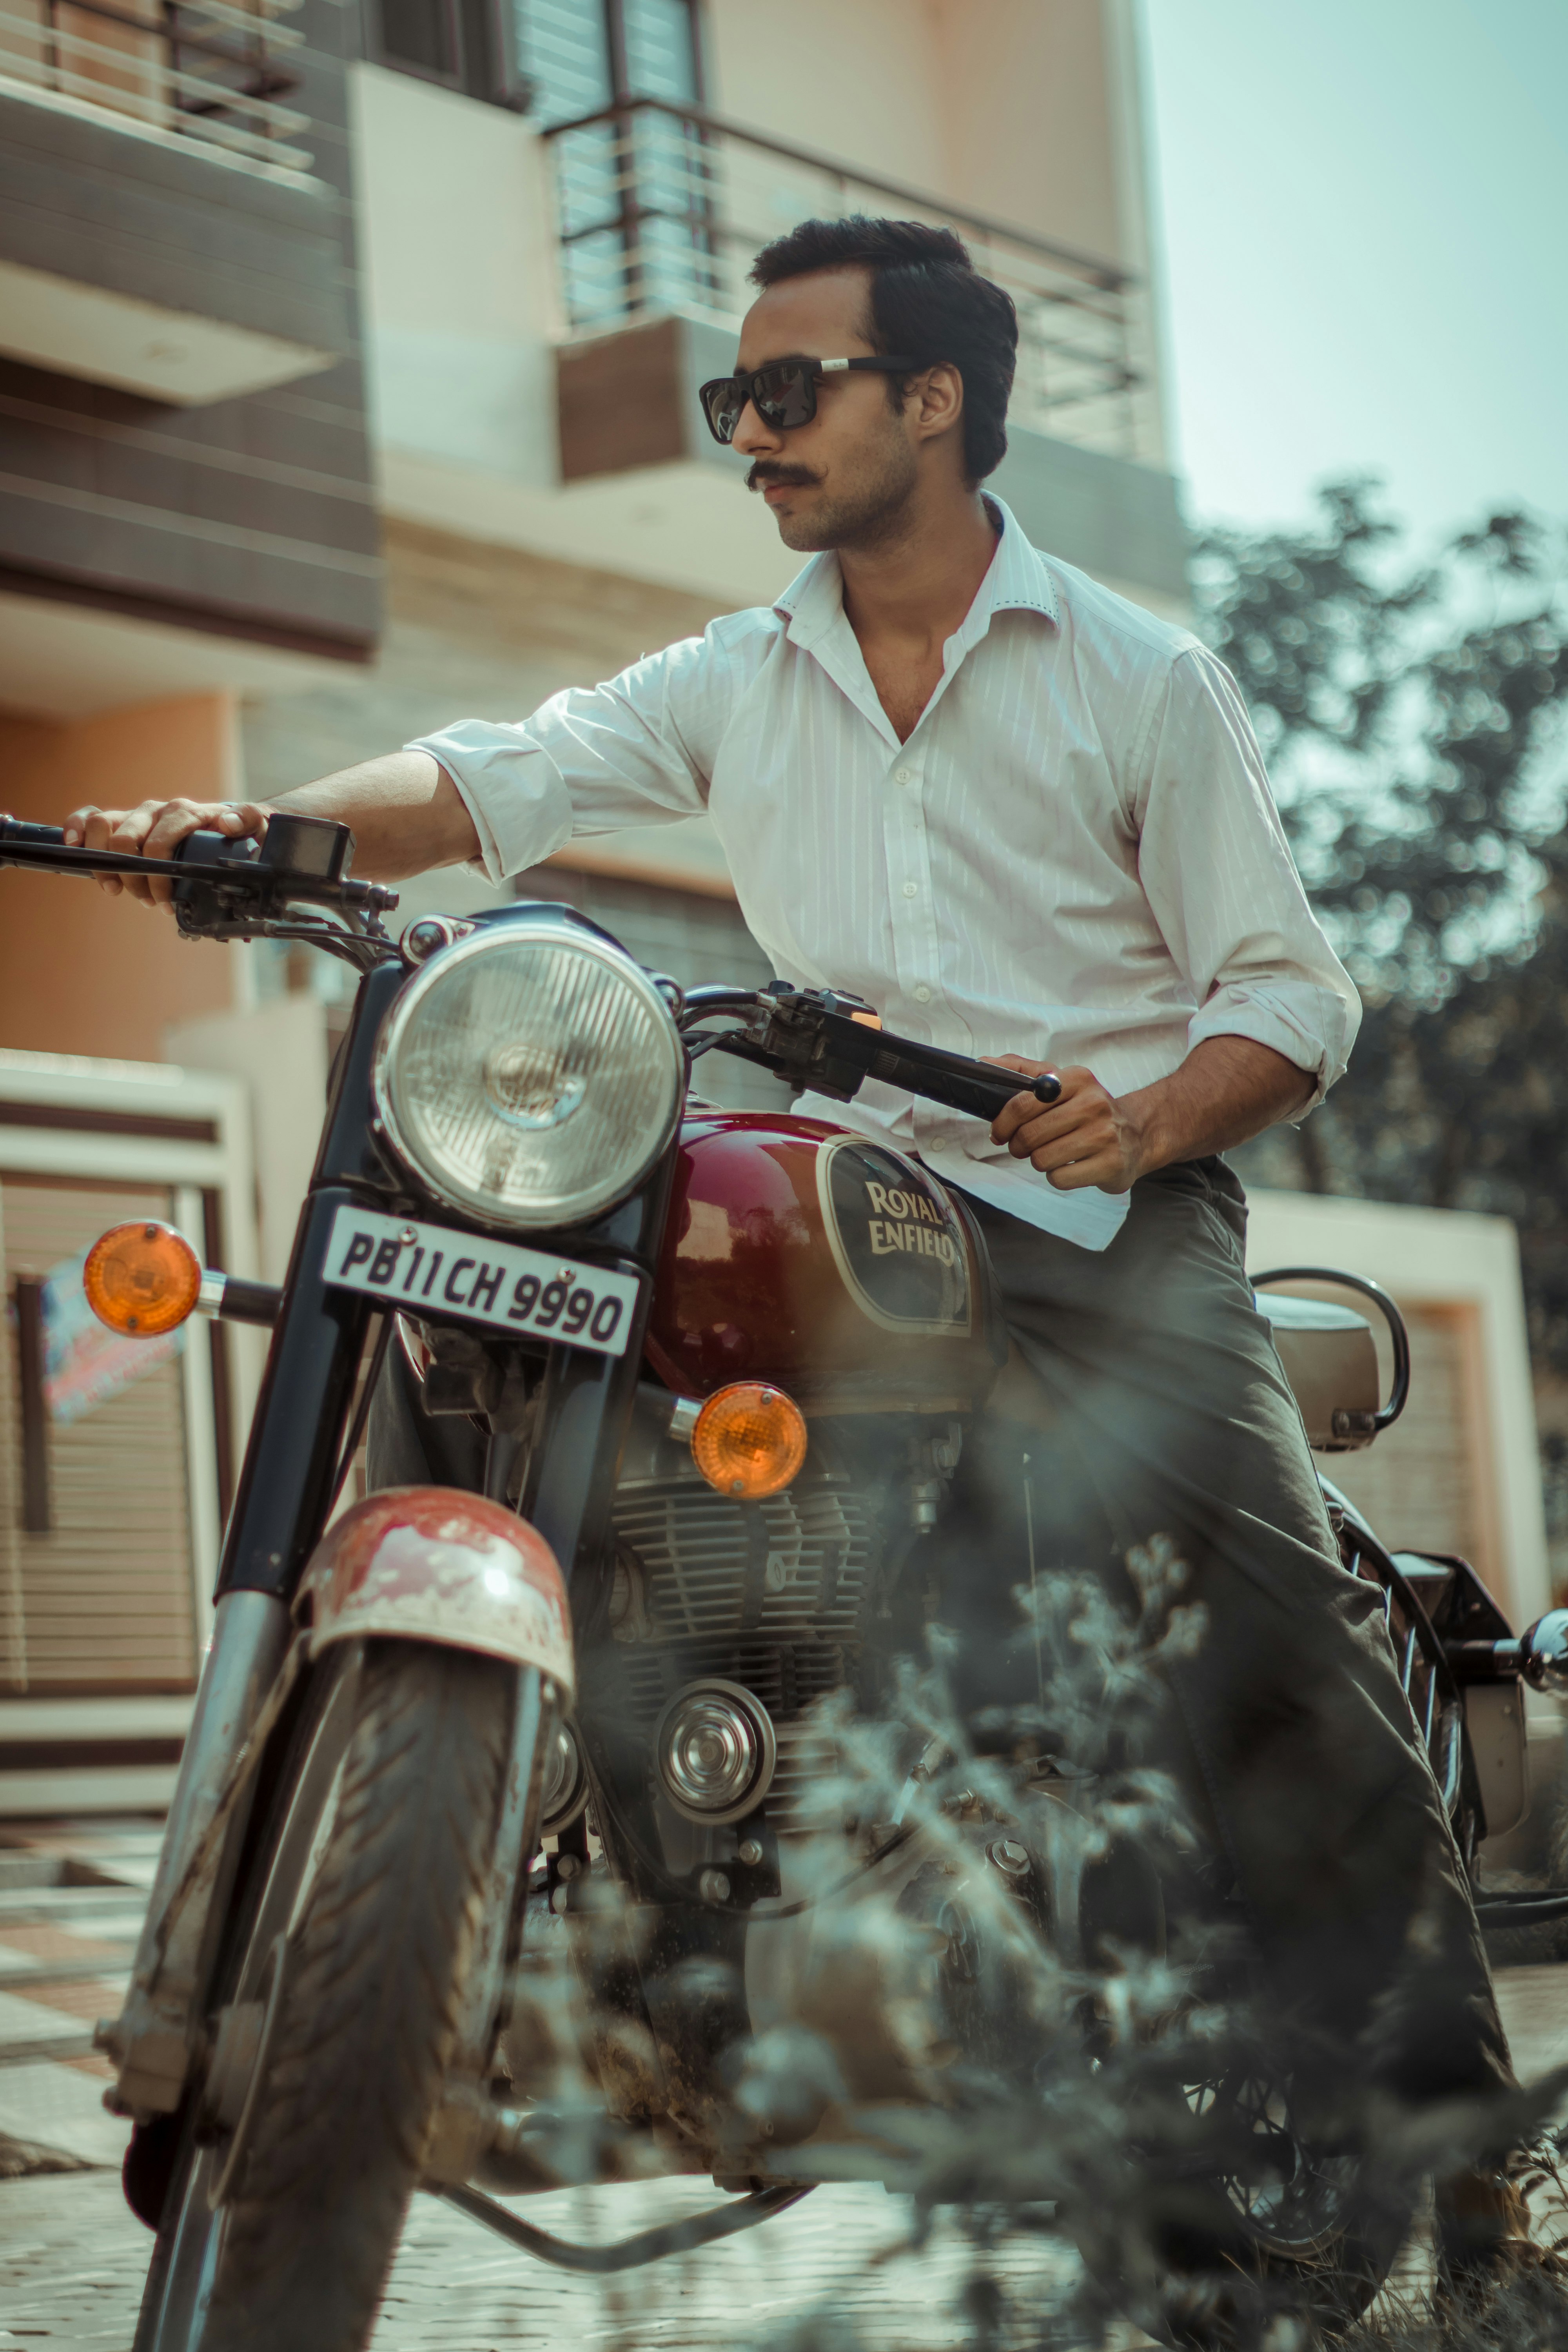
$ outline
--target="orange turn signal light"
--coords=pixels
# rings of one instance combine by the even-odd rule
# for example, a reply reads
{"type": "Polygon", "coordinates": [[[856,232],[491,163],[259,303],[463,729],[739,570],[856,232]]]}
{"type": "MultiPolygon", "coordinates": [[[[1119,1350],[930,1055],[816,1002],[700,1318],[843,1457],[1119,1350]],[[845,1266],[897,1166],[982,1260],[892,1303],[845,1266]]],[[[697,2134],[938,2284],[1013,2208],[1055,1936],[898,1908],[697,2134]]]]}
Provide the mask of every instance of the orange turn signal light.
{"type": "Polygon", "coordinates": [[[691,1451],[700,1472],[718,1492],[741,1500],[758,1500],[788,1488],[804,1464],[808,1444],[806,1423],[798,1405],[781,1390],[764,1383],[740,1381],[714,1392],[701,1407],[691,1437],[691,1451]]]}
{"type": "Polygon", "coordinates": [[[157,1222],[140,1221],[114,1226],[100,1237],[89,1253],[83,1273],[83,1288],[89,1305],[100,1321],[122,1336],[146,1338],[163,1335],[183,1323],[197,1306],[203,1268],[189,1243],[171,1226],[157,1222]]]}

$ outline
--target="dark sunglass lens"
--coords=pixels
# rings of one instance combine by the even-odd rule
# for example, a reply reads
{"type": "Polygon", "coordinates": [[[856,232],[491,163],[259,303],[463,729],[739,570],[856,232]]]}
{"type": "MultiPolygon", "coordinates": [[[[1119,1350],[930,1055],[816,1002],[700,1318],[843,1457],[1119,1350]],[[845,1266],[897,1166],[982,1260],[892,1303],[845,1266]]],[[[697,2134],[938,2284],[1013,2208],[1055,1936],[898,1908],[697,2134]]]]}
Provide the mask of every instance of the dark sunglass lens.
{"type": "Polygon", "coordinates": [[[713,381],[701,387],[700,396],[713,434],[721,443],[730,444],[748,396],[747,388],[734,379],[713,381]]]}
{"type": "Polygon", "coordinates": [[[759,411],[768,424],[777,428],[787,429],[807,423],[816,413],[815,383],[810,367],[799,362],[784,362],[760,372],[755,381],[759,411]]]}

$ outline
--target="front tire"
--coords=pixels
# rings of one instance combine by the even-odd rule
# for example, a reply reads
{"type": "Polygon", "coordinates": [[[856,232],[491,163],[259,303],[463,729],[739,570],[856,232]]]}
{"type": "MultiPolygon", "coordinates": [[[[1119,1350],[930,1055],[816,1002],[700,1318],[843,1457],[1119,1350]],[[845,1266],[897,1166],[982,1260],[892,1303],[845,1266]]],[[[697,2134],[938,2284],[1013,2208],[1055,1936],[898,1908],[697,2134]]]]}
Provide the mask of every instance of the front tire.
{"type": "Polygon", "coordinates": [[[517,1670],[472,1654],[389,1640],[336,1653],[322,1665],[251,1884],[258,1889],[228,1979],[235,2002],[265,2000],[283,1973],[239,2139],[187,2126],[143,2304],[135,2352],[355,2352],[366,2343],[440,2101],[494,1843],[511,1727],[517,1670]]]}

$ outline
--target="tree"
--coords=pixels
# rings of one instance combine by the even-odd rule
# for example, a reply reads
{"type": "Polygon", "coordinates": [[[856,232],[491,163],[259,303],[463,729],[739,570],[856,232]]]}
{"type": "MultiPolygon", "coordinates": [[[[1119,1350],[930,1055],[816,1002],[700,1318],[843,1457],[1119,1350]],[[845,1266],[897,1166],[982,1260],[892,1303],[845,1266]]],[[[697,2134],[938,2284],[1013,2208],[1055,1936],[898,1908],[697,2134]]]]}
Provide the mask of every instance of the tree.
{"type": "Polygon", "coordinates": [[[1289,834],[1311,897],[1364,995],[1365,1017],[1349,1075],[1302,1129],[1277,1130],[1245,1156],[1254,1180],[1510,1215],[1520,1230],[1533,1349],[1541,1365],[1568,1371],[1568,614],[1558,582],[1563,546],[1539,520],[1502,512],[1452,541],[1432,564],[1407,565],[1367,483],[1341,483],[1321,492],[1318,526],[1295,533],[1210,532],[1202,543],[1196,574],[1204,627],[1252,706],[1289,834]]]}

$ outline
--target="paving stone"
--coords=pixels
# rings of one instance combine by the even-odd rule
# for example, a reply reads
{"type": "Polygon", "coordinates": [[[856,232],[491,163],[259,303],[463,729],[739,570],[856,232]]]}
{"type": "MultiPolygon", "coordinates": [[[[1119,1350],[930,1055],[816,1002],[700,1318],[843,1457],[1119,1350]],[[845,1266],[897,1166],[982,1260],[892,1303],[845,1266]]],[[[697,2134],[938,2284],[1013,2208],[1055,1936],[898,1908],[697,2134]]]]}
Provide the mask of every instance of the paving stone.
{"type": "Polygon", "coordinates": [[[52,2149],[87,2163],[119,2169],[131,2128],[124,2119],[109,2115],[101,2104],[107,2078],[61,2064],[43,2062],[0,2066],[0,2133],[9,2139],[52,2149]]]}
{"type": "MultiPolygon", "coordinates": [[[[602,2352],[782,2352],[782,2347],[897,2347],[897,2352],[941,2352],[974,2339],[963,2302],[974,2261],[961,2231],[942,2218],[919,2257],[900,2252],[909,2230],[909,2208],[875,2188],[829,2188],[742,2237],[608,2281],[587,2280],[538,2263],[433,2198],[415,2199],[370,2352],[540,2352],[563,2343],[602,2352]]],[[[0,2182],[0,2347],[45,2344],[54,2352],[129,2352],[153,2240],[125,2208],[116,2176],[127,2126],[101,2110],[99,2083],[67,2064],[0,2065],[0,2134],[78,2152],[100,2169],[0,2182]]],[[[700,2209],[716,2200],[710,2183],[682,2180],[512,2200],[512,2209],[560,2236],[598,2243],[700,2209]]],[[[1568,2060],[1568,1968],[1501,1970],[1499,1991],[1521,2075],[1529,2080],[1568,2060]]],[[[66,1930],[60,1951],[79,1937],[110,1944],[134,1934],[138,1913],[110,1890],[31,1883],[0,1891],[0,1948],[5,1948],[7,1902],[66,1930]]],[[[1056,2242],[1047,2238],[1008,2245],[997,2269],[1021,2322],[1068,2293],[1076,2260],[1056,2242]]],[[[121,1843],[87,1823],[62,1830],[85,1866],[151,1874],[156,1834],[121,1843]]],[[[39,2002],[17,1998],[14,1974],[0,2000],[0,2042],[48,2013],[39,2002]]],[[[1419,2232],[1400,2266],[1400,2286],[1413,2297],[1423,2293],[1429,2262],[1419,2232]]],[[[1119,2351],[1148,2342],[1129,2327],[1112,2340],[1119,2351]]],[[[81,2021],[59,2011],[58,2031],[79,2036],[81,2021]]]]}

